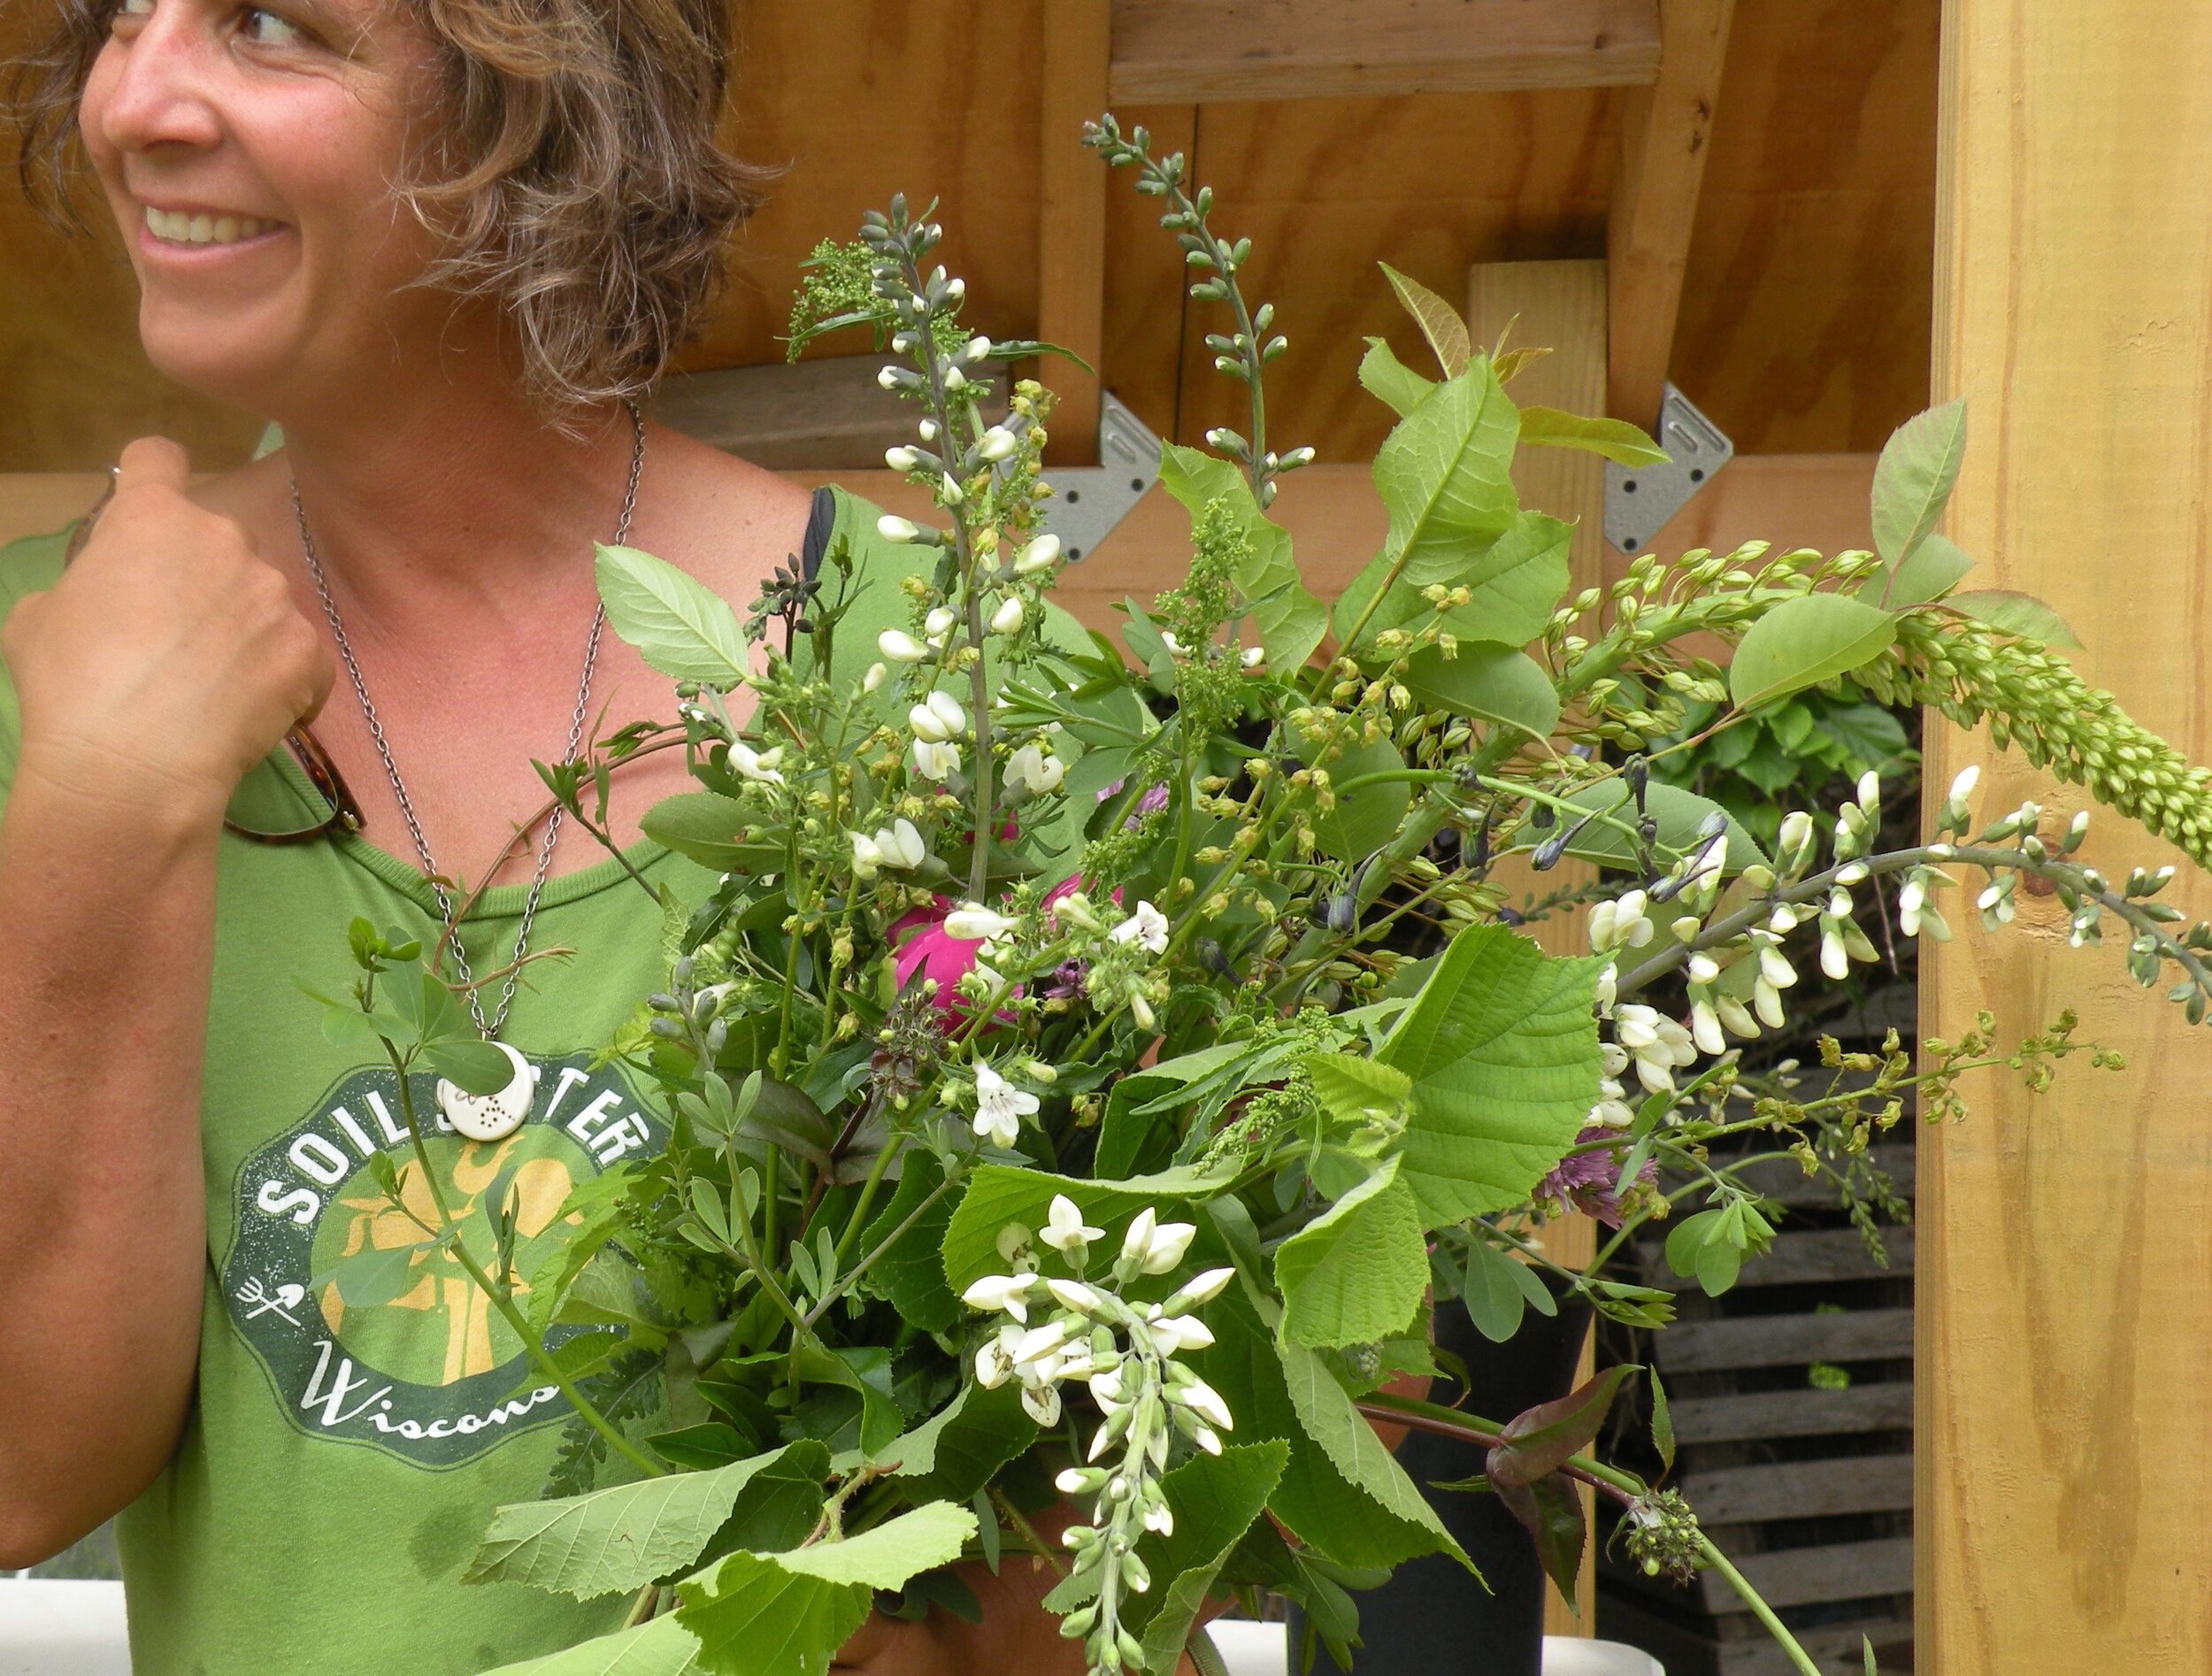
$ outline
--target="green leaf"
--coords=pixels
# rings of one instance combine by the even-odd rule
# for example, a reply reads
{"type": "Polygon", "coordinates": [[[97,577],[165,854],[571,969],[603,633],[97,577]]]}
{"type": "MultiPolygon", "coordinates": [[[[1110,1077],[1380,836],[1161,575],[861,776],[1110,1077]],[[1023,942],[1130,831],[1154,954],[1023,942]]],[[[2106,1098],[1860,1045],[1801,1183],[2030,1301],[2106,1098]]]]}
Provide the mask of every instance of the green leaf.
{"type": "Polygon", "coordinates": [[[1286,677],[1305,664],[1327,631],[1327,609],[1305,588],[1294,557],[1289,534],[1266,518],[1253,497],[1248,479],[1233,463],[1171,442],[1164,446],[1160,470],[1162,485],[1190,511],[1194,522],[1208,504],[1218,499],[1229,504],[1253,550],[1233,577],[1240,592],[1254,604],[1252,616],[1271,667],[1286,677]]]}
{"type": "Polygon", "coordinates": [[[878,1452],[879,1461],[898,1463],[894,1477],[915,1480],[912,1493],[917,1496],[957,1503],[966,1502],[991,1481],[1000,1467],[1023,1454],[1035,1440],[1037,1428],[1021,1404],[1019,1386],[1010,1381],[992,1390],[969,1383],[942,1409],[878,1452]]]}
{"type": "Polygon", "coordinates": [[[1379,1118],[1390,1121],[1403,1115],[1411,1096],[1412,1080],[1401,1070],[1355,1052],[1309,1054],[1298,1062],[1310,1075],[1316,1094],[1333,1119],[1347,1125],[1362,1125],[1379,1118]]]}
{"type": "MultiPolygon", "coordinates": [[[[1471,589],[1470,604],[1445,612],[1439,626],[1462,642],[1521,647],[1541,636],[1569,584],[1571,526],[1541,512],[1522,511],[1503,534],[1479,549],[1470,549],[1463,568],[1450,582],[1471,589]]],[[[1386,550],[1369,563],[1339,598],[1333,621],[1340,640],[1347,642],[1364,615],[1356,643],[1363,648],[1386,629],[1403,627],[1433,613],[1420,590],[1429,583],[1401,577],[1371,613],[1367,606],[1392,567],[1392,554],[1386,550]]]]}
{"type": "Polygon", "coordinates": [[[1944,535],[1930,532],[1901,565],[1886,565],[1870,575],[1858,589],[1856,596],[1866,603],[1893,611],[1938,599],[1954,588],[1973,568],[1973,559],[1944,535]]]}
{"type": "Polygon", "coordinates": [[[891,1302],[902,1319],[927,1332],[946,1332],[961,1318],[961,1303],[946,1286],[941,1256],[942,1239],[958,1201],[958,1195],[949,1191],[928,1202],[943,1180],[941,1162],[923,1148],[910,1146],[903,1157],[902,1175],[892,1198],[863,1234],[861,1254],[875,1251],[926,1203],[918,1220],[872,1264],[861,1283],[865,1289],[891,1302]]]}
{"type": "Polygon", "coordinates": [[[1621,1365],[1608,1369],[1565,1396],[1532,1407],[1509,1421],[1500,1434],[1504,1441],[1489,1451],[1485,1470],[1494,1487],[1509,1483],[1531,1485],[1558,1469],[1593,1442],[1624,1380],[1640,1370],[1634,1365],[1621,1365]]]}
{"type": "Polygon", "coordinates": [[[1476,555],[1511,527],[1521,508],[1509,473],[1518,434],[1518,413],[1498,383],[1486,357],[1477,357],[1465,372],[1436,387],[1391,433],[1375,458],[1373,477],[1390,519],[1385,550],[1408,585],[1456,581],[1476,555]]]}
{"type": "Polygon", "coordinates": [[[588,1641],[551,1655],[498,1667],[488,1676],[693,1676],[700,1671],[698,1640],[673,1616],[662,1616],[638,1626],[588,1641]]]}
{"type": "Polygon", "coordinates": [[[1174,1518],[1173,1532],[1166,1538],[1148,1534],[1139,1546],[1156,1588],[1141,1600],[1151,1602],[1149,1617],[1139,1620],[1148,1671],[1173,1672],[1217,1578],[1250,1527],[1260,1518],[1288,1462],[1288,1446],[1280,1442],[1225,1447],[1218,1457],[1199,1455],[1163,1476],[1160,1486],[1174,1518]]]}
{"type": "Polygon", "coordinates": [[[947,1230],[943,1244],[943,1268],[951,1290],[957,1295],[979,1277],[1005,1272],[1005,1260],[996,1249],[999,1232],[1010,1222],[1034,1231],[1043,1226],[1052,1197],[1064,1193],[1083,1211],[1091,1224],[1109,1230],[1100,1247],[1117,1249],[1128,1223],[1148,1204],[1159,1207],[1162,1219],[1168,1219],[1170,1206],[1194,1206],[1232,1188],[1240,1173],[1235,1162],[1225,1161],[1205,1167],[1187,1166],[1114,1182],[1065,1177],[998,1165],[986,1165],[973,1172],[967,1190],[947,1230]]]}
{"type": "Polygon", "coordinates": [[[1371,336],[1365,340],[1370,348],[1359,365],[1358,375],[1361,384],[1403,419],[1435,385],[1436,381],[1403,366],[1385,338],[1371,336]]]}
{"type": "Polygon", "coordinates": [[[1596,453],[1618,465],[1633,467],[1669,462],[1670,457],[1641,428],[1621,419],[1586,417],[1544,406],[1525,406],[1521,409],[1521,442],[1576,449],[1596,453]]]}
{"type": "Polygon", "coordinates": [[[1821,716],[1818,725],[1821,738],[1837,749],[1854,776],[1866,768],[1880,768],[1897,763],[1911,747],[1894,712],[1871,703],[1838,706],[1821,716]]]}
{"type": "MultiPolygon", "coordinates": [[[[1715,811],[1728,815],[1725,869],[1732,873],[1766,859],[1755,839],[1722,805],[1699,795],[1655,779],[1647,782],[1644,808],[1657,826],[1655,844],[1663,856],[1685,854],[1695,847],[1702,823],[1715,811]]],[[[1624,779],[1614,777],[1587,784],[1566,795],[1562,801],[1571,807],[1597,814],[1601,818],[1583,826],[1566,846],[1567,855],[1608,865],[1633,866],[1637,850],[1632,834],[1637,819],[1631,788],[1624,779]]],[[[1519,847],[1532,847],[1538,834],[1526,834],[1519,847]]],[[[1572,824],[1578,818],[1563,811],[1559,819],[1572,824]]]]}
{"type": "Polygon", "coordinates": [[[1955,484],[1967,441],[1967,408],[1963,397],[1923,412],[1899,427],[1885,446],[1878,464],[1872,491],[1872,527],[1878,550],[1893,566],[1900,565],[1935,529],[1955,484]]]}
{"type": "Polygon", "coordinates": [[[904,1418],[894,1395],[890,1350],[883,1345],[864,1345],[827,1349],[811,1337],[794,1352],[798,1372],[803,1380],[836,1385],[858,1394],[862,1404],[858,1434],[858,1449],[861,1458],[872,1458],[901,1434],[904,1418]]]}
{"type": "Polygon", "coordinates": [[[1418,1487],[1404,1472],[1317,1352],[1295,1345],[1278,1344],[1277,1351],[1289,1399],[1301,1424],[1341,1476],[1391,1516],[1431,1535],[1434,1547],[1466,1565],[1466,1557],[1418,1487]]]}
{"type": "Polygon", "coordinates": [[[1730,670],[1731,694],[1737,705],[1747,710],[1786,696],[1868,664],[1894,642],[1897,626],[1891,613],[1848,596],[1832,593],[1813,593],[1785,601],[1755,623],[1738,646],[1730,670]]]}
{"type": "Polygon", "coordinates": [[[1466,1283],[1462,1298],[1475,1327],[1493,1342],[1505,1343],[1518,1331],[1526,1306],[1533,1305],[1542,1315],[1555,1316],[1558,1304],[1532,1268],[1485,1241],[1475,1240],[1467,1248],[1466,1283]]]}
{"type": "Polygon", "coordinates": [[[1572,1144],[1597,1099],[1601,1060],[1594,1011],[1599,959],[1552,958],[1504,926],[1487,926],[1460,932],[1378,1057],[1412,1078],[1414,1114],[1404,1137],[1402,1176],[1417,1198],[1426,1226],[1442,1226],[1519,1204],[1572,1144]]]}
{"type": "Polygon", "coordinates": [[[1952,596],[1947,603],[1953,608],[2007,634],[2038,641],[2049,647],[2079,650],[2083,644],[2055,611],[2036,597],[2016,590],[1986,589],[1952,596]]]}
{"type": "MultiPolygon", "coordinates": [[[[1338,798],[1332,808],[1312,818],[1317,840],[1323,851],[1341,860],[1355,860],[1382,846],[1394,835],[1412,797],[1408,782],[1397,780],[1366,785],[1352,796],[1338,798]]],[[[1297,753],[1310,765],[1325,769],[1332,784],[1339,787],[1374,776],[1404,772],[1405,760],[1386,738],[1362,743],[1360,724],[1355,719],[1323,719],[1295,734],[1297,753]],[[1322,759],[1333,740],[1335,754],[1322,759]]]]}
{"type": "Polygon", "coordinates": [[[679,1585],[679,1620],[700,1641],[699,1668],[735,1676],[824,1676],[834,1654],[867,1618],[874,1589],[899,1590],[915,1574],[952,1563],[978,1531],[971,1511],[933,1502],[853,1537],[771,1554],[739,1550],[679,1585]]]}
{"type": "Polygon", "coordinates": [[[1384,263],[1379,264],[1399,299],[1418,324],[1448,379],[1464,373],[1473,352],[1468,328],[1456,310],[1436,293],[1384,263]]]}
{"type": "Polygon", "coordinates": [[[657,671],[678,681],[695,681],[726,691],[741,685],[748,671],[748,655],[738,621],[729,604],[686,573],[659,558],[634,549],[602,545],[597,548],[596,579],[610,625],[657,671]]]}
{"type": "Polygon", "coordinates": [[[456,1038],[425,1042],[421,1057],[426,1066],[472,1095],[493,1095],[505,1088],[516,1077],[513,1063],[492,1042],[475,1039],[456,1038]]]}
{"type": "Polygon", "coordinates": [[[1648,1371],[1647,1377],[1653,1401],[1651,1432],[1653,1442],[1663,1462],[1663,1473],[1672,1472],[1677,1449],[1676,1437],[1665,1390],[1657,1369],[1654,1367],[1648,1371]]]}
{"type": "Polygon", "coordinates": [[[1400,679],[1423,706],[1491,721],[1540,740],[1548,738],[1558,719],[1560,706],[1553,680],[1547,671],[1525,653],[1508,645],[1461,644],[1455,657],[1446,658],[1440,648],[1426,649],[1409,659],[1400,679]]]}
{"type": "Polygon", "coordinates": [[[1431,1274],[1420,1214],[1411,1192],[1397,1179],[1400,1161],[1394,1157],[1313,1221],[1275,1250],[1275,1275],[1286,1304],[1280,1330],[1288,1342],[1309,1347],[1333,1347],[1376,1342],[1403,1331],[1417,1313],[1431,1274]]]}
{"type": "Polygon", "coordinates": [[[779,870],[788,859],[784,847],[774,843],[741,841],[737,834],[748,829],[749,818],[741,801],[709,791],[694,791],[664,798],[646,813],[641,826],[646,837],[715,873],[754,873],[779,870]]]}
{"type": "Polygon", "coordinates": [[[329,1272],[346,1307],[367,1311],[386,1306],[409,1289],[415,1277],[413,1265],[424,1249],[421,1241],[381,1250],[372,1247],[338,1261],[329,1272]]]}
{"type": "Polygon", "coordinates": [[[766,1467],[798,1467],[818,1487],[829,1468],[828,1453],[818,1442],[803,1442],[709,1472],[674,1473],[569,1498],[500,1507],[462,1580],[465,1582],[514,1582],[585,1599],[629,1590],[692,1565],[736,1508],[741,1492],[766,1467]]]}

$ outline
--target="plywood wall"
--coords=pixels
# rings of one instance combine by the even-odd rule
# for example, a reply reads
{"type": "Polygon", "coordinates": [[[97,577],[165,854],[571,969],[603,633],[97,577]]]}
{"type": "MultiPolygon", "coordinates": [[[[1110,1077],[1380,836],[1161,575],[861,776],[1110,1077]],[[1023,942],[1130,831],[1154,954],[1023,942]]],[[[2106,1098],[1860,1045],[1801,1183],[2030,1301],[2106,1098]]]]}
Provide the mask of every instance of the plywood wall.
{"type": "MultiPolygon", "coordinates": [[[[1744,0],[1738,9],[1676,352],[1676,378],[1749,450],[1865,450],[1925,399],[1938,0],[1744,0]]],[[[1476,261],[1599,256],[1617,148],[1617,93],[1557,91],[1169,108],[1123,112],[1151,126],[1161,150],[1185,149],[1218,193],[1217,225],[1256,239],[1253,289],[1275,301],[1293,345],[1275,391],[1279,440],[1315,443],[1328,458],[1362,458],[1381,438],[1386,416],[1354,380],[1362,334],[1387,334],[1409,357],[1418,348],[1372,265],[1382,257],[1454,296],[1476,261]]],[[[717,367],[778,358],[797,264],[821,237],[849,237],[861,211],[899,189],[942,196],[946,262],[969,277],[973,319],[994,335],[1027,334],[1036,317],[1040,0],[733,0],[744,52],[729,133],[749,158],[789,165],[762,211],[732,244],[729,299],[686,364],[717,367]]],[[[128,435],[159,428],[187,439],[211,465],[243,451],[255,425],[165,385],[135,349],[129,278],[111,248],[60,240],[0,190],[0,473],[103,465],[128,435]]],[[[1111,192],[1104,371],[1109,383],[1156,429],[1192,440],[1234,409],[1200,341],[1218,322],[1181,296],[1179,256],[1123,176],[1111,192]]],[[[0,41],[6,52],[34,8],[7,7],[0,41]]]]}

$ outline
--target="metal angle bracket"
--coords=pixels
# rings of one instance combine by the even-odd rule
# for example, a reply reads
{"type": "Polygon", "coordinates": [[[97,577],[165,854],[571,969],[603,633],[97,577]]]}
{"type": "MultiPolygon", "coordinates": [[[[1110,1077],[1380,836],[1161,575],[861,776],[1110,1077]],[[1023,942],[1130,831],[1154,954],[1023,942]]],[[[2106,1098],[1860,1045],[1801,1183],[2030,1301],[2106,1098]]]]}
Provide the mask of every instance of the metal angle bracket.
{"type": "Polygon", "coordinates": [[[1657,465],[1631,467],[1608,462],[1605,470],[1605,533],[1608,542],[1624,554],[1641,553],[1669,520],[1734,457],[1734,444],[1671,381],[1666,386],[1655,439],[1671,458],[1657,465]]]}
{"type": "Polygon", "coordinates": [[[1158,481],[1163,442],[1110,391],[1101,397],[1100,466],[1049,468],[1043,475],[1056,492],[1042,504],[1044,527],[1059,538],[1069,560],[1081,560],[1103,541],[1158,481]]]}

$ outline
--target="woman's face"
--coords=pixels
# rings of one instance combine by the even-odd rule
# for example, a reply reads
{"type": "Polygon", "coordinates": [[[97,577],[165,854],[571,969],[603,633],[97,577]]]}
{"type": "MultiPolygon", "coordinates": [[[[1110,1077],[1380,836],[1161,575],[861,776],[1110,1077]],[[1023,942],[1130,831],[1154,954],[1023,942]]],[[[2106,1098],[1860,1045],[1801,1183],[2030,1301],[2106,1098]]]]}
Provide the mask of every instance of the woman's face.
{"type": "Polygon", "coordinates": [[[278,416],[339,390],[364,396],[379,373],[409,362],[453,321],[450,299],[408,288],[435,255],[435,242],[392,192],[409,159],[410,132],[430,113],[437,72],[434,44],[399,0],[280,0],[263,7],[218,0],[119,0],[111,35],[88,81],[81,111],[84,141],[128,248],[142,288],[141,333],[151,360],[181,384],[278,416]]]}

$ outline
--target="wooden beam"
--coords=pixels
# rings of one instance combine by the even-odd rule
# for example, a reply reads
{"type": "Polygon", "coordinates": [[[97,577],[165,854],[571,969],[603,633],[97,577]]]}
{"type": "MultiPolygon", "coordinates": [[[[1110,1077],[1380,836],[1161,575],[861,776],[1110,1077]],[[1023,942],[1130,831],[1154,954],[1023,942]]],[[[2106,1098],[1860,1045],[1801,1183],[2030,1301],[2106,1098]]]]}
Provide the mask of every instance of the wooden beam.
{"type": "MultiPolygon", "coordinates": [[[[1111,0],[1046,0],[1043,20],[1038,337],[1073,351],[1094,369],[1101,367],[1103,339],[1108,170],[1097,156],[1081,145],[1082,125],[1106,111],[1113,21],[1111,0]]],[[[1056,396],[1046,457],[1052,464],[1084,465],[1098,463],[1100,379],[1062,357],[1045,357],[1038,377],[1056,396]]]]}
{"type": "Polygon", "coordinates": [[[1660,39],[1655,0],[1115,0],[1111,96],[1125,103],[1210,102],[1648,84],[1659,69],[1660,39]]]}
{"type": "Polygon", "coordinates": [[[1711,125],[1734,9],[1734,0],[1663,0],[1662,57],[1656,82],[1630,96],[1623,119],[1620,165],[1609,213],[1608,238],[1611,328],[1608,406],[1614,415],[1649,428],[1657,419],[1672,347],[1711,125]]]}
{"type": "MultiPolygon", "coordinates": [[[[2014,1077],[1976,1072],[1961,1088],[1972,1115],[1920,1134],[1916,1611],[1919,1667],[1949,1676],[2068,1671],[2197,1676],[2212,1666],[2212,1454],[2200,1398],[2212,1379],[2212,1152],[2208,1152],[2207,1036],[2121,972],[2116,949],[2070,951],[2059,900],[2022,892],[2016,924],[1985,936],[1970,909],[1953,914],[1956,941],[1923,947],[1920,996],[1925,1032],[1955,1038],[1986,1005],[2008,1041],[2074,1009],[2079,1035],[2124,1055],[2124,1073],[2063,1071],[2048,1094],[2029,1097],[2014,1077]]],[[[2212,713],[2203,698],[2212,635],[2203,578],[2212,570],[2212,449],[2208,449],[2206,391],[2212,388],[2212,227],[2202,210],[2212,165],[2212,9],[2153,0],[1948,0],[1944,9],[1932,386],[1935,398],[1968,397],[1972,434],[1945,530],[1980,563],[1978,584],[2031,591],[2055,606],[2089,647],[2073,664],[2195,762],[2212,755],[2212,713]],[[2107,561],[2084,564],[2084,533],[2107,561]]],[[[2038,799],[2046,832],[2063,830],[2082,795],[1931,718],[1924,749],[1931,807],[1966,763],[1987,764],[1978,804],[1994,814],[2038,799]]],[[[2111,878],[2179,857],[2118,816],[2100,811],[2083,856],[2111,878]]],[[[2192,920],[2212,910],[2212,883],[2188,863],[2166,896],[2192,920]]]]}
{"type": "MultiPolygon", "coordinates": [[[[884,390],[876,381],[886,357],[879,353],[836,356],[675,374],[663,383],[655,398],[653,417],[686,434],[772,470],[818,468],[870,469],[880,465],[887,448],[913,441],[916,415],[912,404],[884,390]]],[[[993,420],[1005,417],[1007,391],[1002,380],[985,411],[993,420]]]]}

